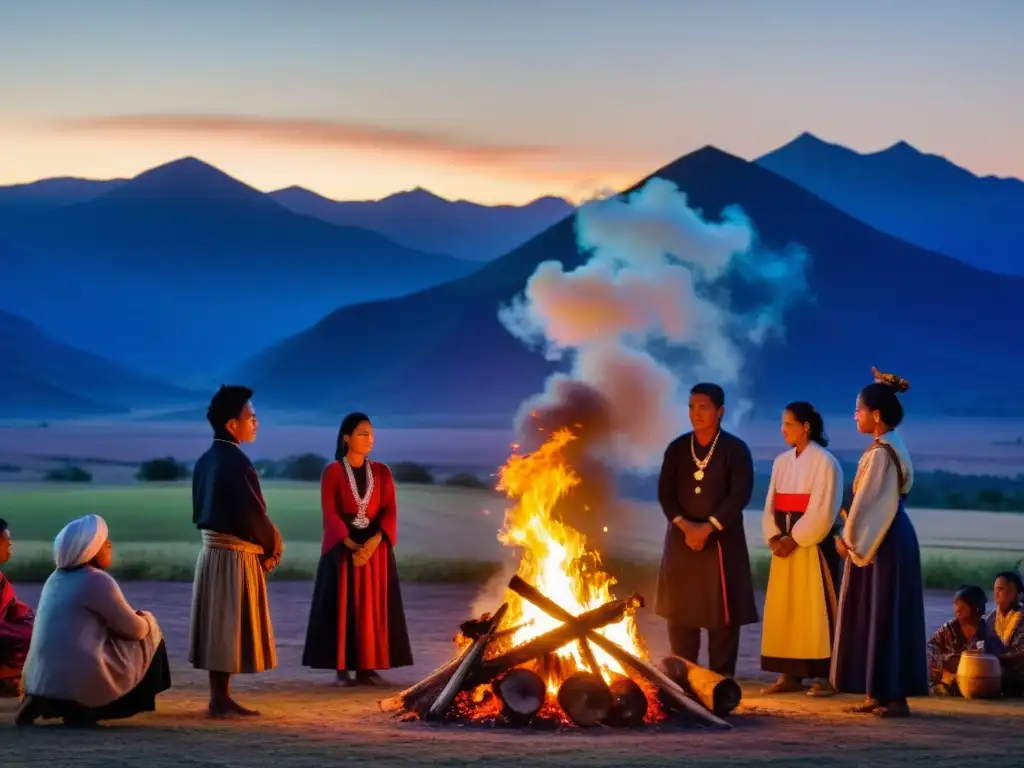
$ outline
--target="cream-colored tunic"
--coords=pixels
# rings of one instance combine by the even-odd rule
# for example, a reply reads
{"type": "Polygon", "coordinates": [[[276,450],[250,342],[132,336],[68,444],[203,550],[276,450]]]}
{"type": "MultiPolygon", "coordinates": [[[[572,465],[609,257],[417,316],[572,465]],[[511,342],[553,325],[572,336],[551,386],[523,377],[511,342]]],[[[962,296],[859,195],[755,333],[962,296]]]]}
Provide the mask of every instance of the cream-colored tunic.
{"type": "Polygon", "coordinates": [[[894,449],[898,457],[903,476],[903,483],[900,487],[896,468],[887,450],[880,446],[872,446],[861,457],[853,484],[854,498],[847,516],[843,534],[844,541],[851,549],[850,558],[854,565],[864,567],[871,563],[898,511],[901,495],[908,494],[913,485],[914,473],[910,456],[900,434],[894,430],[880,437],[877,442],[886,443],[894,449]]]}
{"type": "Polygon", "coordinates": [[[89,566],[71,570],[56,570],[47,580],[41,592],[31,643],[23,674],[23,686],[27,694],[77,702],[88,707],[99,707],[112,702],[134,689],[146,674],[163,636],[154,617],[147,612],[136,612],[126,600],[115,579],[107,573],[89,566]]]}

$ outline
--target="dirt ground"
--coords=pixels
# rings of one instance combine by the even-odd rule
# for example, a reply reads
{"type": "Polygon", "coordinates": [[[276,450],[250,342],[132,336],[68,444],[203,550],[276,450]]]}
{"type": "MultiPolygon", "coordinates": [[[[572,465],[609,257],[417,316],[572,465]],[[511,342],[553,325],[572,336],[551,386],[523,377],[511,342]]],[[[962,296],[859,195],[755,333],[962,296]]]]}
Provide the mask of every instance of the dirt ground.
{"type": "MultiPolygon", "coordinates": [[[[853,699],[812,700],[800,695],[772,698],[758,695],[764,676],[758,669],[759,627],[745,629],[738,675],[744,682],[744,705],[731,719],[735,730],[724,734],[676,723],[630,731],[572,729],[561,732],[526,732],[469,726],[437,726],[397,722],[379,712],[375,702],[389,691],[340,689],[331,685],[330,676],[300,667],[310,592],[308,583],[277,583],[270,586],[280,667],[264,675],[237,679],[238,698],[264,712],[256,722],[216,724],[201,717],[205,701],[204,676],[187,666],[189,584],[130,583],[123,586],[133,606],[154,610],[167,636],[175,687],[159,699],[159,712],[89,731],[77,731],[46,724],[23,730],[11,726],[16,701],[0,699],[0,766],[71,766],[310,766],[331,763],[372,763],[376,765],[462,766],[481,764],[502,768],[527,762],[530,766],[658,766],[662,765],[721,766],[771,764],[831,766],[927,764],[931,766],[959,765],[966,760],[984,760],[993,768],[1018,766],[1019,727],[1024,705],[1016,702],[970,702],[932,699],[915,702],[915,717],[906,721],[883,721],[842,712],[853,699]]],[[[451,635],[475,598],[473,588],[414,584],[403,588],[417,665],[388,675],[397,687],[414,682],[451,655],[451,635]]],[[[663,623],[645,610],[641,624],[655,657],[667,651],[663,623]]],[[[938,626],[950,609],[947,595],[928,595],[928,627],[938,626]]],[[[40,587],[26,584],[18,593],[34,605],[40,587]]]]}

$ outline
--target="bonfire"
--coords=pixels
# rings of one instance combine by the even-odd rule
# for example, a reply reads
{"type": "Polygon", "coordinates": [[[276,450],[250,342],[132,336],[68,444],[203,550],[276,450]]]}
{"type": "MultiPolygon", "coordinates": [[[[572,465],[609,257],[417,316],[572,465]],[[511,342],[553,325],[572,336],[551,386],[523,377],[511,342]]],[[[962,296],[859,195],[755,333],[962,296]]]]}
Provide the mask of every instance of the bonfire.
{"type": "Polygon", "coordinates": [[[581,481],[565,458],[565,447],[577,437],[568,429],[559,429],[535,451],[521,455],[515,445],[512,456],[500,470],[498,488],[513,501],[498,537],[521,554],[517,573],[509,582],[503,604],[493,612],[463,623],[455,640],[456,656],[418,684],[381,703],[382,710],[415,719],[541,725],[632,726],[659,721],[681,712],[706,724],[728,728],[722,717],[739,703],[740,691],[734,682],[684,660],[669,656],[658,667],[648,662],[648,650],[637,627],[636,612],[645,602],[636,593],[619,599],[611,591],[617,582],[603,570],[601,557],[582,534],[554,515],[556,503],[581,481]]]}

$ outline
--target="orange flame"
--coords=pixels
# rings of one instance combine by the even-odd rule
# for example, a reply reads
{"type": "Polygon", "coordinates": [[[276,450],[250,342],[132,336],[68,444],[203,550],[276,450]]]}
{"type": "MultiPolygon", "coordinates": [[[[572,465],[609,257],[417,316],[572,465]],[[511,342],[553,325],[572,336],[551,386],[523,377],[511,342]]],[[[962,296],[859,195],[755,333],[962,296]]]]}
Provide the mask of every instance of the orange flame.
{"type": "MultiPolygon", "coordinates": [[[[521,549],[518,575],[575,616],[614,600],[611,590],[616,581],[603,571],[600,554],[589,548],[585,536],[553,516],[556,503],[581,481],[565,460],[564,449],[576,437],[569,429],[556,431],[537,451],[523,455],[513,455],[500,470],[498,488],[516,503],[506,511],[504,526],[497,536],[503,544],[521,549]]],[[[517,646],[560,626],[559,622],[510,590],[505,597],[509,605],[502,627],[516,626],[528,621],[532,622],[512,635],[511,644],[517,646]]],[[[647,658],[647,652],[630,611],[617,623],[601,628],[598,632],[640,658],[647,658]]],[[[559,673],[547,679],[548,689],[555,694],[565,675],[588,668],[577,642],[559,649],[559,673]]],[[[625,673],[620,665],[598,647],[591,646],[605,681],[625,673]]]]}

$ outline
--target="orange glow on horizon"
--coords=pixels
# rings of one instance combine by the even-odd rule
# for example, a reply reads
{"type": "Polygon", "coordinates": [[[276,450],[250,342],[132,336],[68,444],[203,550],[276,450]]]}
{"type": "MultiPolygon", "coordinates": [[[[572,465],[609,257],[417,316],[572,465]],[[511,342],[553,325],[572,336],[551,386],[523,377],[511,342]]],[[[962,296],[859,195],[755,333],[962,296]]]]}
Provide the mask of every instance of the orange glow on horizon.
{"type": "Polygon", "coordinates": [[[658,161],[642,160],[611,162],[576,157],[511,155],[507,158],[488,156],[474,159],[471,150],[454,161],[452,154],[462,150],[408,145],[397,148],[366,145],[352,147],[335,144],[309,145],[271,137],[235,136],[229,132],[125,131],[111,130],[99,133],[47,131],[0,127],[0,141],[18,150],[9,154],[0,173],[0,187],[64,175],[92,179],[128,178],[184,156],[195,156],[243,182],[266,192],[297,184],[334,200],[373,200],[419,186],[450,200],[465,199],[488,205],[510,204],[521,205],[546,195],[557,195],[578,203],[602,190],[626,188],[660,165],[658,161]]]}

